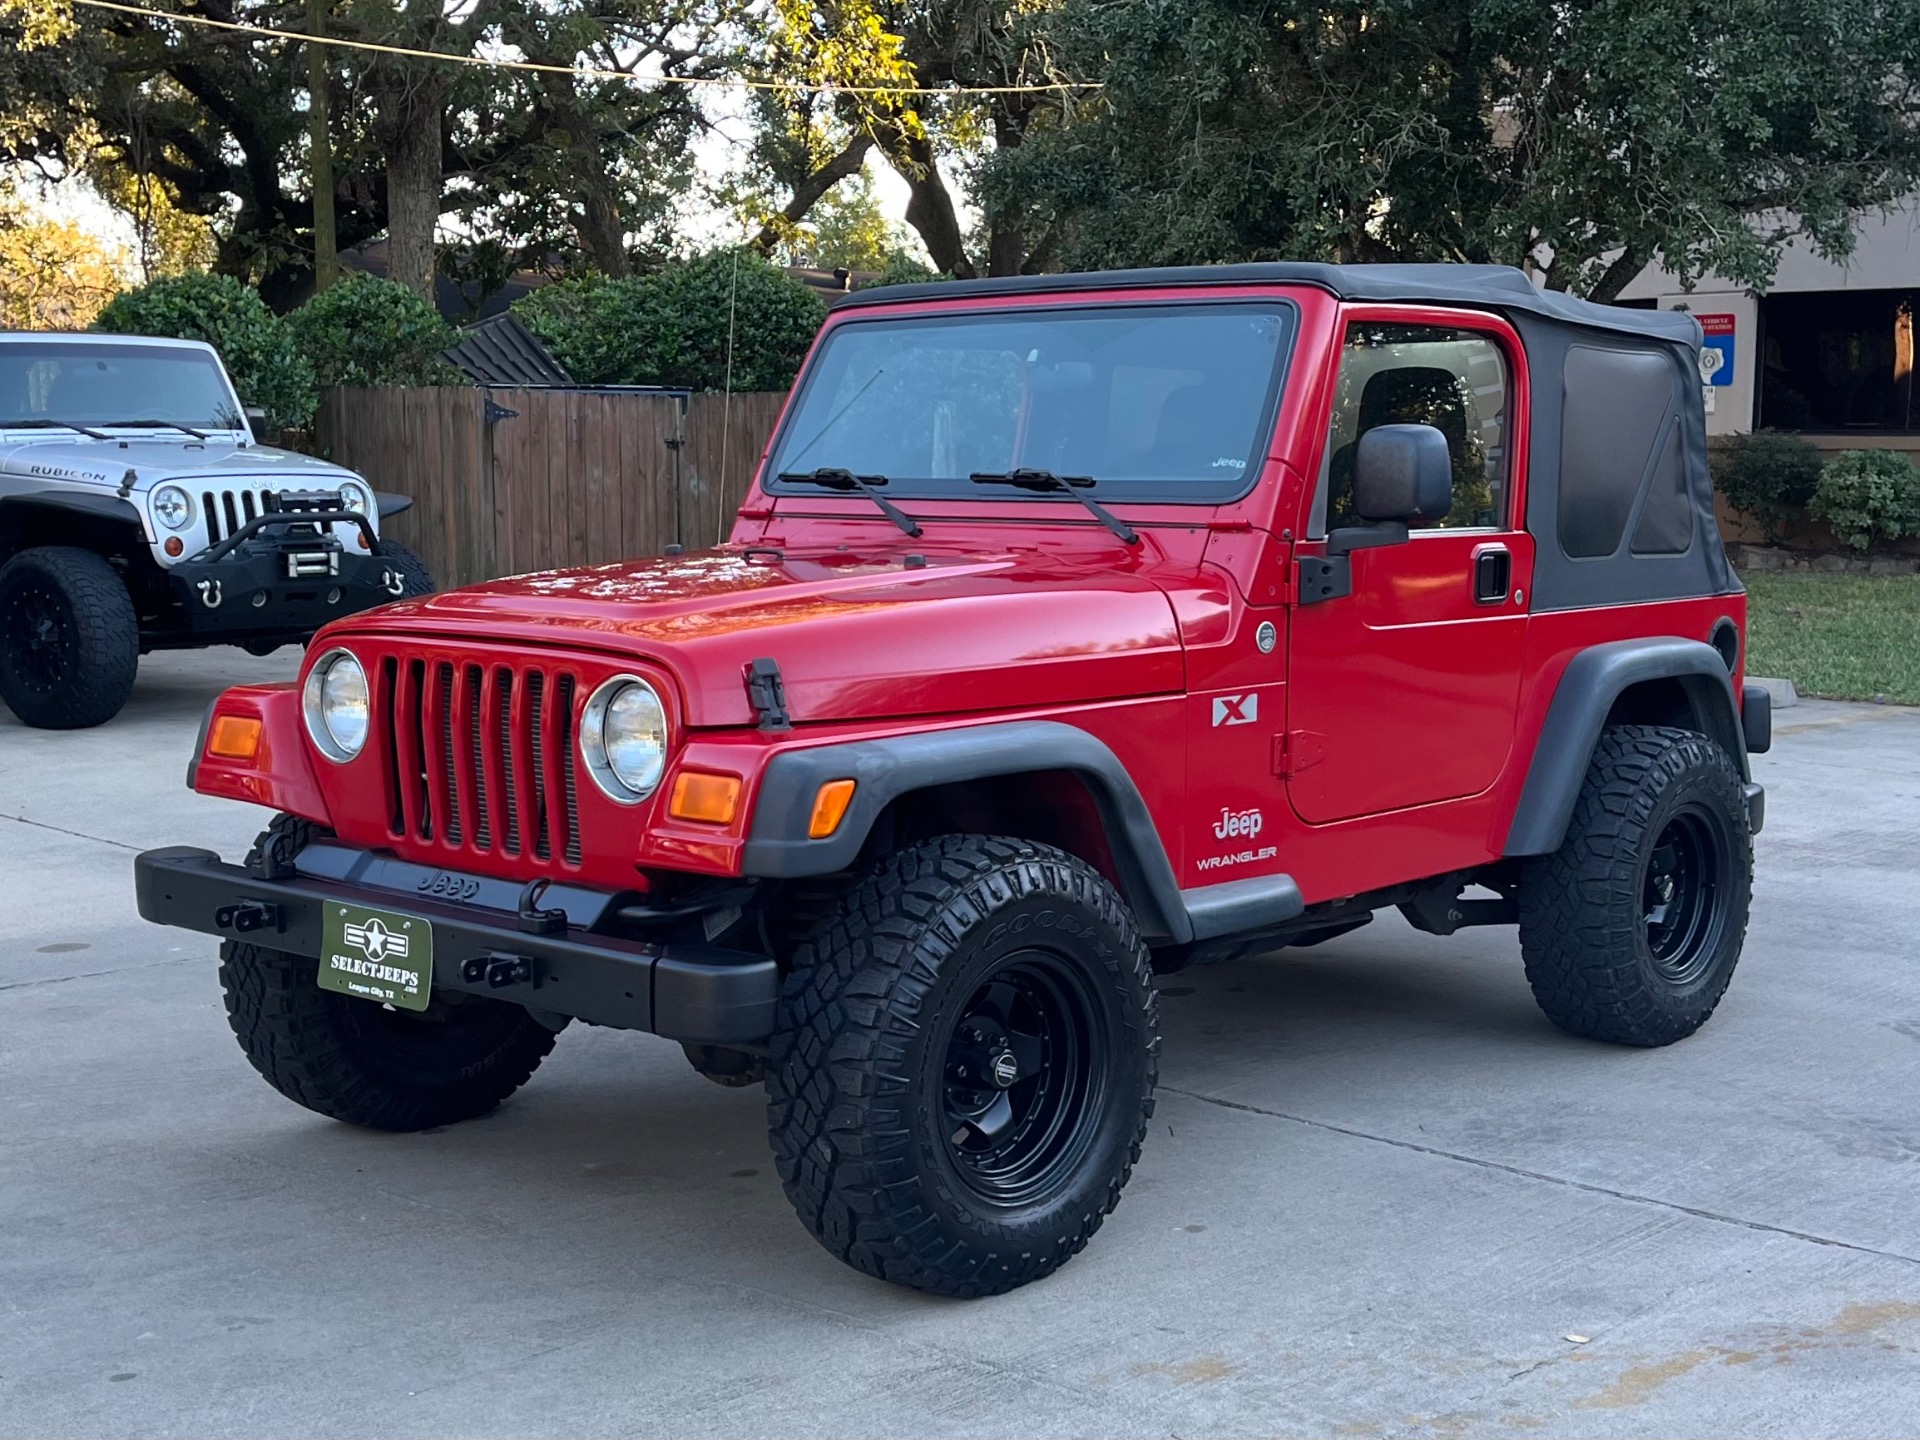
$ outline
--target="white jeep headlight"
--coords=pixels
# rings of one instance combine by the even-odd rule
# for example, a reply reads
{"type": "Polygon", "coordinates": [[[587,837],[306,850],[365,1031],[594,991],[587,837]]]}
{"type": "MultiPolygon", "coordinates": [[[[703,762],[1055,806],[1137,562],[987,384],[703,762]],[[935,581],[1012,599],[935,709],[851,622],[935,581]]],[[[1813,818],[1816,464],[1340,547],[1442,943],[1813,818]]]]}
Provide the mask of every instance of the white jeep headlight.
{"type": "Polygon", "coordinates": [[[635,804],[647,798],[657,788],[664,773],[667,756],[667,724],[664,706],[652,686],[635,676],[615,676],[596,689],[586,705],[582,721],[581,745],[591,777],[601,791],[620,804],[635,804]]]}
{"type": "Polygon", "coordinates": [[[178,486],[164,485],[154,491],[150,499],[150,506],[153,514],[163,527],[171,531],[182,530],[193,522],[193,510],[190,496],[178,486]]]}
{"type": "Polygon", "coordinates": [[[316,746],[331,760],[343,762],[353,759],[364,747],[369,727],[370,706],[366,675],[358,659],[346,649],[335,649],[324,654],[310,670],[303,689],[303,713],[308,731],[316,746]]]}
{"type": "Polygon", "coordinates": [[[373,497],[369,488],[357,482],[348,481],[342,484],[338,493],[343,504],[352,512],[369,516],[373,510],[373,497]]]}

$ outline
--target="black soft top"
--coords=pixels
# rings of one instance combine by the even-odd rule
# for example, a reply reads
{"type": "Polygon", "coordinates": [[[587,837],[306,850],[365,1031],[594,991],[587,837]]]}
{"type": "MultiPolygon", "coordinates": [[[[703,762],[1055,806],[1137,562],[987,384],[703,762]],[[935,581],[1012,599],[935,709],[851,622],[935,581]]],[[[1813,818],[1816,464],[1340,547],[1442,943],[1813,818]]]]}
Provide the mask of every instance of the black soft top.
{"type": "Polygon", "coordinates": [[[1589,302],[1562,293],[1538,290],[1519,268],[1499,265],[1439,264],[1332,264],[1301,262],[1265,262],[1000,277],[879,287],[857,292],[839,301],[834,308],[970,297],[1005,297],[1100,290],[1193,286],[1302,284],[1315,286],[1348,301],[1450,304],[1536,316],[1570,324],[1630,334],[1698,348],[1700,334],[1696,320],[1685,312],[1621,308],[1589,302]]]}

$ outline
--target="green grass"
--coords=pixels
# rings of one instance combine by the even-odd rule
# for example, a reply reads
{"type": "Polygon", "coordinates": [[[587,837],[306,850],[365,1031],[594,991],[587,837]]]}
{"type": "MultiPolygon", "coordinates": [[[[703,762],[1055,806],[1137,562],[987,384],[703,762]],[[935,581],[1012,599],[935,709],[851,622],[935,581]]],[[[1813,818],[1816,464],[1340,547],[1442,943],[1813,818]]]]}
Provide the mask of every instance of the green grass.
{"type": "Polygon", "coordinates": [[[1802,693],[1837,699],[1883,699],[1893,703],[1920,704],[1920,576],[1868,576],[1837,574],[1753,573],[1741,575],[1749,593],[1749,675],[1790,678],[1802,693]]]}

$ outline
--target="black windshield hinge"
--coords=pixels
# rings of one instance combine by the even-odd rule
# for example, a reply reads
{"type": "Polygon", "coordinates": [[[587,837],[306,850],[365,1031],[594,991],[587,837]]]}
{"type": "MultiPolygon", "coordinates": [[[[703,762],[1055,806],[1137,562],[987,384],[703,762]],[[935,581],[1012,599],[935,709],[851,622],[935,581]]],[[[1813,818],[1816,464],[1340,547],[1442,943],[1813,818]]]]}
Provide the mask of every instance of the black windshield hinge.
{"type": "Polygon", "coordinates": [[[750,705],[756,715],[761,730],[785,730],[792,729],[782,675],[776,660],[764,657],[753,660],[746,669],[746,683],[750,705]]]}
{"type": "Polygon", "coordinates": [[[1344,556],[1325,558],[1304,556],[1299,559],[1299,576],[1298,599],[1301,606],[1346,597],[1352,593],[1352,579],[1350,561],[1344,556]]]}

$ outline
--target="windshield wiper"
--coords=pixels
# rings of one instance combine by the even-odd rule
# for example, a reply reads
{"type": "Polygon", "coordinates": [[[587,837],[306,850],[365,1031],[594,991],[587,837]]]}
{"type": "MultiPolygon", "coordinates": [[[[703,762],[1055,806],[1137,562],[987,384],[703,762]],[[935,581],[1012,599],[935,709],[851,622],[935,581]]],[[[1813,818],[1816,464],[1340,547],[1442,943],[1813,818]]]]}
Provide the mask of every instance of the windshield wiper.
{"type": "Polygon", "coordinates": [[[1083,491],[1097,484],[1091,476],[1061,476],[1049,470],[1032,468],[1017,468],[1006,472],[976,472],[970,475],[971,483],[1006,485],[1046,493],[1062,493],[1077,501],[1125,544],[1132,545],[1140,543],[1138,533],[1083,491]]]}
{"type": "Polygon", "coordinates": [[[59,428],[74,431],[96,439],[108,439],[113,437],[105,433],[73,422],[56,419],[36,418],[0,422],[0,428],[59,428]]]}
{"type": "Polygon", "coordinates": [[[779,473],[776,478],[783,483],[808,484],[841,491],[857,491],[873,501],[889,520],[910,537],[919,538],[923,533],[921,527],[873,487],[889,483],[887,477],[880,475],[859,476],[842,467],[822,467],[809,472],[779,473]]]}
{"type": "Polygon", "coordinates": [[[206,440],[207,432],[173,421],[157,419],[131,419],[97,423],[108,428],[168,428],[184,432],[199,440],[206,440]]]}

